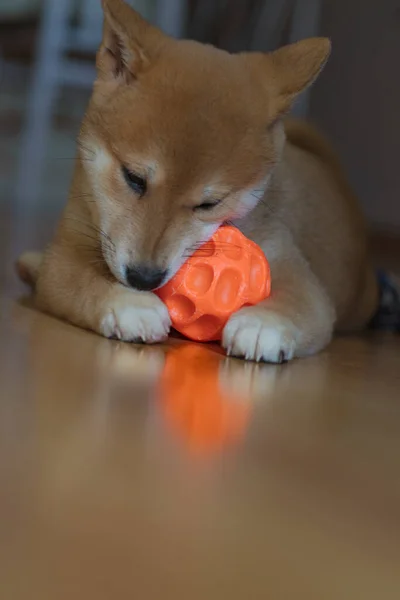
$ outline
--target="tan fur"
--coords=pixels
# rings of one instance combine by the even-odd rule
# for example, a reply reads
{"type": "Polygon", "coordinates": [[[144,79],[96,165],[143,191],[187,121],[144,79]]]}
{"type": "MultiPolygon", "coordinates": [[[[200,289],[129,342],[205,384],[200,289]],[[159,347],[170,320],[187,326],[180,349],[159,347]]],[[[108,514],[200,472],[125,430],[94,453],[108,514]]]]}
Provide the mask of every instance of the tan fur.
{"type": "Polygon", "coordinates": [[[328,57],[330,45],[325,39],[306,40],[269,54],[232,54],[193,42],[172,40],[151,26],[121,0],[104,0],[105,21],[103,42],[97,57],[98,78],[79,138],[79,154],[69,200],[55,236],[39,268],[37,255],[19,260],[19,271],[25,281],[36,284],[36,303],[41,309],[108,337],[156,343],[167,336],[171,325],[167,309],[155,294],[128,288],[127,267],[145,266],[167,272],[165,280],[173,276],[188,255],[226,220],[234,221],[241,230],[262,247],[271,265],[274,292],[266,302],[234,314],[225,328],[222,343],[229,353],[255,360],[278,362],[318,351],[328,343],[335,328],[352,329],[364,326],[377,304],[376,284],[367,259],[364,225],[355,200],[334,155],[324,140],[307,125],[281,120],[296,95],[312,83],[328,57]],[[123,177],[122,165],[148,182],[146,192],[141,198],[123,177]],[[200,203],[220,201],[212,210],[198,210],[200,203]]]}

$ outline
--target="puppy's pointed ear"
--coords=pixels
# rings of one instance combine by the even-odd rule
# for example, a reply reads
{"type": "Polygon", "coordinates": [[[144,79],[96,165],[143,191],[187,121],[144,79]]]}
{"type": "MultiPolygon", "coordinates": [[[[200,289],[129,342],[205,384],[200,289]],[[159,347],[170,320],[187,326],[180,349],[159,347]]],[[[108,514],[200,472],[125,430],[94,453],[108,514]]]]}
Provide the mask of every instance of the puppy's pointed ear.
{"type": "Polygon", "coordinates": [[[97,55],[97,62],[98,76],[100,80],[117,80],[128,84],[137,77],[141,71],[145,69],[159,50],[162,40],[168,39],[165,35],[150,24],[122,0],[102,0],[104,16],[103,39],[97,55]]]}
{"type": "Polygon", "coordinates": [[[263,75],[270,102],[270,118],[275,119],[286,113],[290,108],[296,96],[314,82],[328,59],[331,49],[331,42],[326,38],[309,38],[296,43],[285,46],[273,52],[263,55],[257,55],[259,60],[258,67],[263,69],[263,75]]]}

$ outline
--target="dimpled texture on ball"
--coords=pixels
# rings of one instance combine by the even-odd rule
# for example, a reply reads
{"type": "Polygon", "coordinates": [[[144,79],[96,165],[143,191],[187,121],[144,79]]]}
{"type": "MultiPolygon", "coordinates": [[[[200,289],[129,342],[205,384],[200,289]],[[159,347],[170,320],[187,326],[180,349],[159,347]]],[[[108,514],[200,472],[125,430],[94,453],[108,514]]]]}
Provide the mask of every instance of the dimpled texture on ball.
{"type": "Polygon", "coordinates": [[[174,329],[190,339],[197,341],[216,341],[221,339],[223,329],[230,316],[242,307],[256,304],[268,297],[271,289],[270,269],[266,258],[260,247],[246,237],[234,226],[221,226],[209,241],[193,254],[170,281],[156,292],[166,305],[169,311],[174,329]]]}

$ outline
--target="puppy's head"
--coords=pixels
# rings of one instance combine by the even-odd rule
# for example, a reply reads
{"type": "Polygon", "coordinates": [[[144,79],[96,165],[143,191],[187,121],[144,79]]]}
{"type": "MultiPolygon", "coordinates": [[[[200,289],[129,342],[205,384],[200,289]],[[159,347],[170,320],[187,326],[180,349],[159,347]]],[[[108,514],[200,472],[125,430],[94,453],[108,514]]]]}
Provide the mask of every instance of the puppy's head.
{"type": "Polygon", "coordinates": [[[324,38],[307,40],[269,54],[230,54],[212,47],[188,41],[175,41],[151,26],[121,0],[103,0],[105,19],[103,41],[97,57],[98,76],[89,109],[81,132],[80,149],[94,202],[90,203],[92,217],[112,242],[103,246],[104,257],[115,277],[124,283],[141,290],[155,289],[172,277],[187,257],[225,221],[241,218],[253,209],[264,193],[271,173],[283,148],[283,134],[279,119],[289,108],[294,97],[314,80],[327,58],[330,45],[324,38]]]}

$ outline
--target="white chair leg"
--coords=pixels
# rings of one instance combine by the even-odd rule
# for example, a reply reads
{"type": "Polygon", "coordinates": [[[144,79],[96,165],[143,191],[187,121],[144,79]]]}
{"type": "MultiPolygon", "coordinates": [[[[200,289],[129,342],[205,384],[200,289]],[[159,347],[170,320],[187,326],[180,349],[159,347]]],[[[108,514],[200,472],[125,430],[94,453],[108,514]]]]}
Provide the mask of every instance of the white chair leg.
{"type": "Polygon", "coordinates": [[[44,167],[47,143],[52,121],[52,110],[58,87],[58,73],[61,68],[62,53],[65,46],[68,29],[68,21],[70,6],[70,0],[46,0],[43,10],[42,23],[39,37],[32,83],[28,102],[26,124],[22,135],[20,155],[18,165],[16,187],[16,207],[32,207],[38,198],[44,167]]]}

